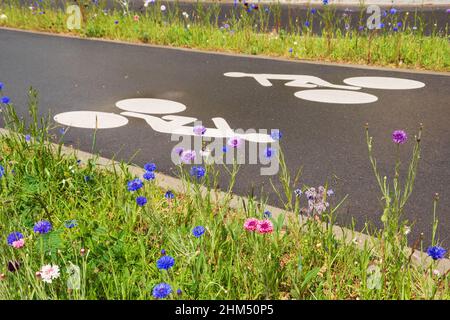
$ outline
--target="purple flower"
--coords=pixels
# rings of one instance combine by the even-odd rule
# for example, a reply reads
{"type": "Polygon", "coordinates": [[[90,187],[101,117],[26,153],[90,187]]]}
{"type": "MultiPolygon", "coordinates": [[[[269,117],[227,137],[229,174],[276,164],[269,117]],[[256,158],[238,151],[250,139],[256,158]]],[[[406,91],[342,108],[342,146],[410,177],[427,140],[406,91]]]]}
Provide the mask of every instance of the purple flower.
{"type": "Polygon", "coordinates": [[[193,150],[187,150],[183,151],[180,157],[181,157],[181,161],[184,163],[189,163],[194,160],[195,160],[196,154],[197,153],[193,150]]]}
{"type": "Polygon", "coordinates": [[[52,226],[50,222],[45,220],[41,220],[43,221],[40,221],[35,224],[33,229],[35,233],[45,234],[49,233],[52,229],[52,226]]]}
{"type": "Polygon", "coordinates": [[[113,22],[117,25],[119,22],[120,21],[116,20],[113,22]]]}
{"type": "Polygon", "coordinates": [[[193,129],[194,134],[200,136],[205,134],[206,130],[207,129],[203,126],[199,125],[200,126],[195,126],[193,129]]]}
{"type": "Polygon", "coordinates": [[[327,195],[330,196],[334,195],[334,191],[332,189],[328,189],[330,190],[327,190],[327,195]]]}
{"type": "Polygon", "coordinates": [[[143,196],[139,196],[136,198],[136,202],[138,206],[144,206],[147,202],[147,198],[143,196]]]}
{"type": "Polygon", "coordinates": [[[12,246],[14,242],[24,238],[23,234],[19,232],[11,232],[7,237],[7,242],[9,246],[12,246]]]}
{"type": "Polygon", "coordinates": [[[393,15],[397,13],[397,9],[393,8],[391,9],[390,10],[390,14],[392,14],[393,15]]]}
{"type": "Polygon", "coordinates": [[[181,156],[184,150],[183,148],[179,147],[178,147],[174,149],[174,152],[179,156],[181,156]]]}
{"type": "Polygon", "coordinates": [[[397,25],[399,28],[402,27],[402,22],[398,22],[397,25]]]}
{"type": "Polygon", "coordinates": [[[153,163],[146,163],[144,166],[144,170],[150,172],[152,172],[156,170],[156,165],[153,163]]]}
{"type": "Polygon", "coordinates": [[[396,32],[398,31],[398,28],[397,27],[393,27],[393,31],[396,32]]]}
{"type": "Polygon", "coordinates": [[[168,199],[173,199],[175,196],[172,191],[168,190],[165,194],[165,198],[168,199]]]}
{"type": "Polygon", "coordinates": [[[323,5],[328,5],[329,1],[327,0],[323,0],[323,5]]]}
{"type": "Polygon", "coordinates": [[[155,178],[155,173],[153,172],[148,171],[143,174],[143,178],[148,181],[150,180],[154,180],[155,178]]]}
{"type": "Polygon", "coordinates": [[[317,9],[313,8],[311,10],[311,14],[315,14],[317,11],[317,9]]]}
{"type": "Polygon", "coordinates": [[[1,81],[0,83],[0,91],[2,91],[4,87],[4,85],[1,81]]]}
{"type": "Polygon", "coordinates": [[[156,263],[158,269],[165,270],[167,270],[174,266],[175,261],[174,258],[170,256],[165,255],[158,259],[156,263]]]}
{"type": "Polygon", "coordinates": [[[177,290],[177,295],[181,296],[182,294],[182,290],[180,289],[177,290]]]}
{"type": "Polygon", "coordinates": [[[197,226],[192,230],[192,234],[197,238],[201,237],[205,232],[205,228],[202,226],[197,226]]]}
{"type": "Polygon", "coordinates": [[[359,31],[363,31],[364,30],[364,26],[359,26],[358,29],[359,31]]]}
{"type": "Polygon", "coordinates": [[[164,249],[161,250],[161,255],[164,255],[162,256],[166,255],[166,250],[164,249]]]}
{"type": "Polygon", "coordinates": [[[385,24],[384,23],[380,23],[379,26],[379,28],[384,28],[385,26],[385,24]]]}
{"type": "Polygon", "coordinates": [[[127,187],[128,191],[136,191],[143,187],[143,183],[139,178],[135,178],[137,179],[132,180],[127,183],[127,187]]]}
{"type": "Polygon", "coordinates": [[[270,211],[266,210],[263,214],[263,217],[266,218],[271,218],[272,217],[272,213],[270,211]]]}
{"type": "MultiPolygon", "coordinates": [[[[308,21],[306,21],[304,25],[307,27],[311,26],[310,25],[310,22],[308,21]]],[[[289,49],[291,50],[293,48],[289,49]]],[[[291,52],[292,51],[290,51],[290,52],[291,52]]]]}
{"type": "Polygon", "coordinates": [[[289,48],[289,53],[293,53],[293,48],[289,48]]]}
{"type": "Polygon", "coordinates": [[[206,171],[204,167],[200,166],[193,166],[190,171],[190,175],[199,179],[205,176],[206,171]]]}
{"type": "Polygon", "coordinates": [[[152,292],[154,297],[158,299],[162,299],[167,297],[172,291],[171,287],[169,284],[165,283],[160,283],[154,287],[153,292],[152,292]]]}
{"type": "Polygon", "coordinates": [[[300,197],[302,194],[302,193],[301,189],[296,189],[295,188],[294,193],[296,197],[300,197]]]}
{"type": "Polygon", "coordinates": [[[434,260],[443,259],[447,251],[443,248],[439,246],[432,246],[434,247],[429,247],[427,250],[427,254],[434,260]]]}
{"type": "Polygon", "coordinates": [[[405,131],[401,130],[395,130],[392,134],[392,139],[394,143],[400,144],[404,144],[407,140],[407,135],[405,131]]]}
{"type": "Polygon", "coordinates": [[[227,143],[230,147],[236,148],[240,147],[241,143],[242,145],[242,140],[238,137],[233,137],[229,139],[227,143]]]}

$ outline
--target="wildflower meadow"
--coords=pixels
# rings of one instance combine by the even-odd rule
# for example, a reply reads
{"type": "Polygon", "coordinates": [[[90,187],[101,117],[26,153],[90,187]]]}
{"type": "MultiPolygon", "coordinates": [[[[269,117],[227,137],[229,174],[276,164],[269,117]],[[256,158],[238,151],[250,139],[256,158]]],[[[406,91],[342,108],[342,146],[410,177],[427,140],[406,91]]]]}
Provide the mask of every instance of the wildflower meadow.
{"type": "MultiPolygon", "coordinates": [[[[14,102],[8,96],[8,83],[0,83],[1,106],[4,126],[8,129],[0,137],[0,299],[137,299],[141,300],[168,299],[444,299],[450,299],[449,272],[439,267],[449,254],[436,233],[438,214],[436,196],[434,208],[429,208],[436,221],[430,228],[433,234],[431,246],[424,247],[420,238],[410,249],[408,235],[412,226],[403,219],[404,207],[412,192],[423,140],[421,126],[416,133],[396,129],[391,138],[394,148],[411,150],[410,164],[393,163],[395,174],[391,177],[381,177],[377,169],[376,142],[371,138],[369,125],[361,129],[361,134],[366,134],[368,153],[383,204],[382,227],[374,231],[363,230],[369,236],[358,242],[359,233],[351,226],[341,230],[348,236],[337,235],[335,221],[337,211],[345,199],[345,195],[335,193],[329,185],[311,186],[297,174],[292,176],[283,161],[282,149],[275,154],[281,161],[280,179],[283,183],[282,197],[286,200],[283,212],[275,214],[265,202],[251,197],[233,205],[233,181],[239,171],[239,165],[229,165],[230,188],[221,194],[216,186],[218,171],[214,164],[194,165],[184,162],[177,167],[184,188],[182,192],[161,187],[158,182],[158,163],[148,162],[138,175],[123,161],[106,167],[100,163],[97,156],[80,160],[75,152],[66,152],[61,137],[66,131],[60,131],[45,117],[38,117],[38,93],[32,88],[29,92],[29,116],[26,122],[16,114],[14,102]],[[407,176],[401,176],[399,168],[407,164],[407,176]],[[414,257],[421,253],[425,258],[418,264],[414,257]]],[[[237,141],[231,140],[230,147],[239,148],[237,141]]],[[[282,144],[282,131],[276,134],[282,144]]],[[[200,135],[205,130],[196,128],[200,135]]]]}
{"type": "Polygon", "coordinates": [[[371,30],[367,23],[371,16],[367,12],[367,6],[361,5],[360,9],[349,9],[342,13],[338,12],[332,1],[323,1],[322,5],[309,7],[305,16],[289,16],[287,25],[281,25],[281,4],[276,1],[265,4],[248,3],[244,1],[235,1],[230,11],[224,12],[219,0],[207,5],[199,1],[189,9],[182,9],[178,1],[166,2],[158,0],[147,0],[132,2],[127,0],[113,1],[114,5],[108,5],[107,0],[79,1],[77,9],[71,7],[72,3],[47,0],[34,1],[30,4],[16,0],[7,0],[0,2],[0,26],[31,30],[68,34],[84,37],[105,39],[216,51],[282,57],[293,59],[329,61],[442,71],[449,71],[450,57],[448,38],[448,22],[441,26],[434,20],[427,21],[420,10],[395,8],[385,9],[379,13],[381,21],[372,23],[375,27],[371,30]]]}

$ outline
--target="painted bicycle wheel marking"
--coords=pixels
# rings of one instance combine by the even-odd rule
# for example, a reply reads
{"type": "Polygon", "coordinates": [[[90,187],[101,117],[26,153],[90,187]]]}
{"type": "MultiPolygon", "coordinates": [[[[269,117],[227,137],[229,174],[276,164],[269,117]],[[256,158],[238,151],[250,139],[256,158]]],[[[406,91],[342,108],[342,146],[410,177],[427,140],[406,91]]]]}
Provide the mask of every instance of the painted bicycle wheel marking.
{"type": "Polygon", "coordinates": [[[361,92],[348,91],[327,89],[317,89],[313,90],[306,90],[295,92],[294,95],[298,98],[311,101],[318,102],[326,103],[345,104],[360,104],[371,103],[377,101],[378,99],[376,96],[369,94],[361,92]]]}
{"type": "Polygon", "coordinates": [[[113,113],[109,113],[92,111],[74,111],[72,112],[67,112],[58,114],[54,116],[54,120],[59,123],[66,126],[73,127],[92,129],[109,129],[124,126],[128,123],[128,118],[113,113]]]}
{"type": "Polygon", "coordinates": [[[165,114],[178,113],[186,110],[186,106],[184,104],[174,101],[162,99],[144,98],[135,98],[133,99],[129,99],[123,100],[116,102],[116,106],[120,109],[126,111],[142,113],[149,114],[165,114]]]}
{"type": "Polygon", "coordinates": [[[418,81],[407,79],[387,77],[354,77],[352,78],[348,78],[343,81],[344,83],[365,88],[377,89],[392,90],[405,90],[416,89],[424,87],[426,85],[423,83],[418,81]]]}

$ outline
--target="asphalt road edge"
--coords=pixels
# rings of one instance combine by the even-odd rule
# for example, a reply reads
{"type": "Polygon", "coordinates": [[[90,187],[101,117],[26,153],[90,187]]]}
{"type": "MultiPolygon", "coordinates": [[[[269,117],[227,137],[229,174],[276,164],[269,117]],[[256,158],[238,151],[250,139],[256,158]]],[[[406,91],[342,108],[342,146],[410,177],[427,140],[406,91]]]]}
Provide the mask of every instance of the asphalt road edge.
{"type": "Polygon", "coordinates": [[[149,44],[144,43],[100,38],[85,37],[68,33],[54,33],[50,32],[16,28],[10,27],[0,26],[0,31],[5,30],[48,36],[60,37],[64,38],[102,42],[132,46],[136,46],[183,51],[194,53],[218,55],[236,57],[269,60],[296,63],[302,63],[335,67],[350,68],[377,71],[384,71],[405,73],[420,74],[446,76],[450,76],[450,72],[415,69],[410,69],[404,68],[357,64],[353,64],[349,63],[300,59],[290,59],[283,57],[260,55],[254,55],[221,51],[211,51],[194,48],[177,47],[165,45],[149,44]]]}
{"type": "MultiPolygon", "coordinates": [[[[347,228],[334,225],[331,230],[338,239],[342,239],[346,243],[354,243],[359,248],[369,247],[380,240],[359,232],[353,231],[347,228]]],[[[65,155],[69,156],[74,155],[83,162],[87,162],[90,159],[95,159],[97,165],[103,170],[115,171],[114,169],[120,162],[83,151],[67,146],[63,145],[61,152],[65,155]]],[[[179,193],[186,193],[185,185],[180,179],[158,172],[156,172],[156,185],[163,189],[167,189],[179,193]]],[[[420,267],[427,271],[433,261],[426,253],[407,247],[406,254],[411,256],[411,261],[415,266],[420,267]]],[[[265,205],[266,210],[270,211],[275,219],[281,214],[288,216],[287,219],[300,219],[300,223],[304,223],[306,219],[301,216],[283,209],[269,205],[265,205]]],[[[248,198],[233,194],[230,203],[230,209],[240,209],[249,202],[248,198]]],[[[441,276],[450,270],[450,259],[440,259],[437,263],[434,269],[439,271],[441,276]]],[[[130,173],[137,176],[142,176],[145,170],[138,166],[126,164],[125,165],[130,173]]],[[[216,191],[215,197],[216,201],[224,200],[227,194],[222,191],[216,191]]],[[[0,128],[0,135],[8,135],[13,134],[8,129],[0,128]]],[[[55,143],[50,143],[56,151],[59,146],[55,143]]],[[[206,188],[202,187],[202,192],[206,192],[206,188]]],[[[323,227],[327,227],[327,223],[323,223],[323,227]]]]}

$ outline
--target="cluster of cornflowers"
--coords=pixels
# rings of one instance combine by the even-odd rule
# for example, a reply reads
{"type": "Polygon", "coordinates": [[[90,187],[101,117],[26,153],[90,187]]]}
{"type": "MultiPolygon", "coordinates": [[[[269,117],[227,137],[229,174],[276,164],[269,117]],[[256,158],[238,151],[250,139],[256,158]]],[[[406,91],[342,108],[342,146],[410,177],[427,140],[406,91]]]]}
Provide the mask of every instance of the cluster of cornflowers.
{"type": "MultiPolygon", "coordinates": [[[[143,175],[143,179],[147,181],[151,181],[155,179],[155,175],[156,165],[153,163],[146,163],[144,166],[145,173],[143,175]]],[[[127,190],[131,192],[133,192],[137,191],[143,187],[144,185],[143,181],[139,178],[135,178],[127,183],[127,190]]],[[[144,206],[147,202],[147,198],[144,196],[137,196],[136,198],[136,202],[138,206],[144,206]]]]}
{"type": "MultiPolygon", "coordinates": [[[[36,277],[44,282],[49,283],[56,279],[60,277],[60,269],[58,265],[52,264],[46,264],[41,267],[40,270],[35,273],[36,277]]],[[[24,247],[26,243],[25,237],[22,232],[16,231],[12,231],[7,237],[7,244],[12,247],[16,249],[20,249],[24,247]]],[[[39,234],[47,234],[51,232],[53,228],[52,223],[46,220],[43,220],[36,222],[33,228],[34,233],[39,234]]],[[[17,271],[20,267],[20,261],[8,261],[8,271],[13,272],[17,271]]],[[[65,227],[69,229],[73,228],[77,226],[76,220],[70,220],[65,222],[65,227]]],[[[3,273],[1,279],[3,279],[6,277],[3,273]]]]}
{"type": "Polygon", "coordinates": [[[4,83],[0,82],[0,106],[1,104],[6,105],[10,104],[10,100],[11,101],[9,97],[4,95],[3,96],[4,83]]]}

